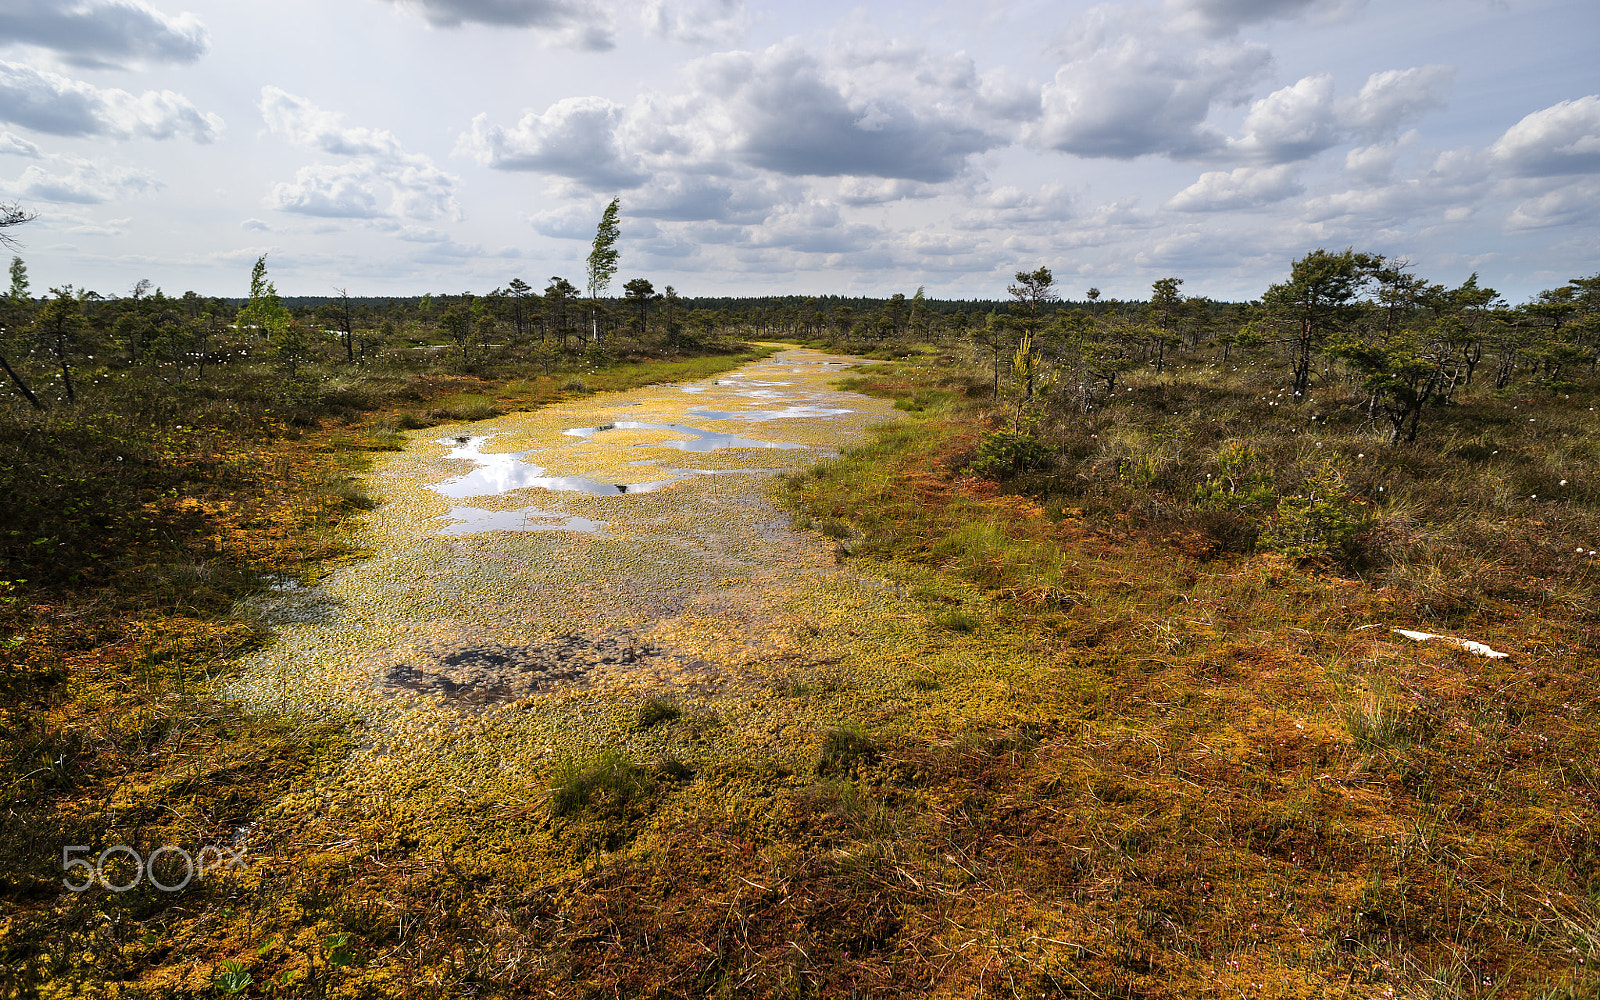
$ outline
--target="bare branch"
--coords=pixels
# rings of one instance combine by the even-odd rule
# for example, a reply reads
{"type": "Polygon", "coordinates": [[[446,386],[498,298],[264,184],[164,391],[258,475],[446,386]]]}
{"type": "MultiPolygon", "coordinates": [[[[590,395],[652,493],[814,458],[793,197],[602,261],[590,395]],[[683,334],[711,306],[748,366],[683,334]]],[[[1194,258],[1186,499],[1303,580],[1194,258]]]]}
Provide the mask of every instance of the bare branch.
{"type": "Polygon", "coordinates": [[[37,218],[37,214],[23,209],[19,203],[0,203],[0,246],[10,250],[20,249],[21,244],[14,236],[6,232],[5,229],[32,221],[37,218]]]}

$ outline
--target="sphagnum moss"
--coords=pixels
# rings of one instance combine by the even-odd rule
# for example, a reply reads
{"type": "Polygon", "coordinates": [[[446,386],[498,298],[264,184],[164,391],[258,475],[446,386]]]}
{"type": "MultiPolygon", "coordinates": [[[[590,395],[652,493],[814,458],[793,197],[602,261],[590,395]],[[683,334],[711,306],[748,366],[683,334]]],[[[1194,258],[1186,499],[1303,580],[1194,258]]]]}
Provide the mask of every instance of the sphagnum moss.
{"type": "MultiPolygon", "coordinates": [[[[633,717],[640,698],[664,693],[723,721],[703,753],[789,741],[787,755],[801,759],[811,738],[749,699],[765,687],[776,664],[808,666],[816,654],[793,640],[796,619],[848,612],[871,621],[886,596],[837,565],[820,539],[788,530],[785,516],[765,499],[767,472],[691,477],[654,493],[609,497],[541,490],[466,499],[473,505],[514,509],[527,506],[604,522],[602,532],[496,532],[463,536],[440,536],[451,501],[428,488],[463,471],[465,463],[445,457],[460,438],[493,433],[488,451],[525,453],[553,476],[652,478],[662,469],[796,470],[859,439],[865,426],[897,415],[883,402],[826,388],[837,358],[809,351],[791,351],[703,383],[596,395],[477,424],[446,425],[412,433],[411,448],[378,461],[369,480],[382,503],[361,521],[359,545],[371,554],[334,572],[317,587],[322,614],[282,622],[274,645],[248,662],[228,692],[256,706],[350,713],[363,720],[370,744],[323,793],[336,797],[373,787],[418,789],[440,783],[483,797],[533,796],[554,759],[637,743],[654,751],[671,750],[633,717]],[[657,424],[680,424],[806,446],[802,449],[736,449],[691,454],[662,445],[689,435],[661,431],[569,436],[569,428],[602,426],[619,418],[657,424]],[[822,409],[827,416],[770,416],[792,405],[822,409]]],[[[857,673],[870,677],[876,643],[858,644],[857,673]]],[[[852,709],[834,699],[827,710],[852,709]]]]}

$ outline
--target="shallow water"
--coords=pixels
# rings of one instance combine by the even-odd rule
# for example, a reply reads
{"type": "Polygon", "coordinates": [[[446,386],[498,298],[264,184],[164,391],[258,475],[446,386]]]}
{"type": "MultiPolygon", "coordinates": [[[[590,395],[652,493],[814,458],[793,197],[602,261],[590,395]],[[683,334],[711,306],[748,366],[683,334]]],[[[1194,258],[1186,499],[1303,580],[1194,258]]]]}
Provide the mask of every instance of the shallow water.
{"type": "Polygon", "coordinates": [[[886,402],[828,388],[839,367],[857,360],[796,348],[710,380],[581,398],[535,411],[419,432],[405,451],[382,460],[367,485],[382,502],[363,520],[359,542],[371,555],[339,569],[308,593],[261,599],[278,641],[247,663],[231,694],[258,704],[317,711],[351,711],[375,726],[396,726],[433,739],[455,738],[461,719],[508,709],[519,738],[581,724],[582,715],[652,691],[713,698],[760,675],[759,664],[784,656],[792,621],[778,622],[784,601],[825,587],[872,590],[836,564],[830,541],[789,529],[787,516],[765,499],[771,475],[803,468],[861,438],[867,425],[898,416],[886,402]],[[686,452],[695,454],[695,468],[677,466],[686,452]]]}

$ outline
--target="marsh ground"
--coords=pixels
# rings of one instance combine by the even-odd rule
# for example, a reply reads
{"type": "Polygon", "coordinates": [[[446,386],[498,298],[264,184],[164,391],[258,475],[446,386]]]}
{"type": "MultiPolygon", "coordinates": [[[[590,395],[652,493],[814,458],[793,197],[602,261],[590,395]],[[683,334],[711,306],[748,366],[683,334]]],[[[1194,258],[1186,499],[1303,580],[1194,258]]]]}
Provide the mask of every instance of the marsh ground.
{"type": "MultiPolygon", "coordinates": [[[[248,836],[252,865],[179,894],[53,891],[54,862],[12,882],[26,906],[7,918],[5,946],[47,993],[94,985],[135,995],[977,996],[1586,997],[1600,988],[1594,620],[1581,563],[1542,583],[1500,558],[1474,591],[1442,557],[1427,588],[1412,563],[1365,571],[1263,551],[1231,552],[1195,520],[1153,530],[1149,486],[1175,471],[1173,432],[1149,421],[1212,411],[1177,404],[1184,381],[1138,387],[1157,403],[1121,414],[1116,437],[1082,426],[1084,467],[1116,469],[1066,495],[1029,474],[1002,484],[969,473],[983,436],[959,364],[934,355],[858,373],[846,415],[748,420],[704,416],[774,406],[738,392],[828,390],[750,384],[584,398],[491,424],[499,436],[460,452],[485,426],[427,429],[372,473],[374,506],[348,542],[359,553],[311,587],[287,585],[257,601],[279,639],[253,654],[246,623],[147,635],[130,664],[99,653],[124,686],[162,692],[126,770],[101,772],[97,810],[64,811],[25,830],[33,845],[248,836]],[[746,474],[697,476],[637,497],[542,491],[469,502],[538,529],[586,517],[598,530],[447,534],[468,499],[428,489],[523,451],[544,476],[633,483],[666,468],[789,468],[765,495],[746,474]],[[827,447],[855,438],[839,458],[774,447],[686,456],[683,432],[620,427],[583,437],[560,432],[615,423],[618,410],[637,423],[680,424],[827,447]],[[1393,635],[1391,624],[1466,634],[1513,653],[1501,661],[1393,635]],[[183,663],[216,663],[224,679],[174,691],[183,663]]],[[[117,736],[89,706],[76,720],[86,746],[117,736]]],[[[1261,430],[1241,391],[1227,419],[1261,430]]],[[[28,798],[52,801],[36,775],[28,798]]]]}

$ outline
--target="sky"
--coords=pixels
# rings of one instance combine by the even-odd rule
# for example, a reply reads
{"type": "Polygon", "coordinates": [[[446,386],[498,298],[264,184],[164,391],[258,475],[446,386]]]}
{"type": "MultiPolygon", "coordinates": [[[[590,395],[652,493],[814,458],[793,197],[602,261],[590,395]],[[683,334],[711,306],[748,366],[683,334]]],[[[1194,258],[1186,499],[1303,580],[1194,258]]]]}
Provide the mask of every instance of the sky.
{"type": "Polygon", "coordinates": [[[0,196],[39,215],[16,235],[36,296],[65,283],[123,296],[142,278],[170,293],[245,296],[252,262],[266,253],[270,277],[283,295],[483,293],[519,277],[540,290],[557,274],[584,286],[584,263],[605,205],[620,198],[620,266],[613,291],[635,276],[687,296],[790,294],[1002,298],[1016,271],[1050,267],[1063,297],[1146,298],[1155,279],[1182,277],[1184,293],[1231,301],[1256,298],[1309,250],[1354,248],[1409,260],[1422,277],[1454,287],[1473,273],[1513,304],[1600,268],[1600,4],[1593,0],[1236,0],[809,2],[710,0],[0,0],[0,196]]]}

